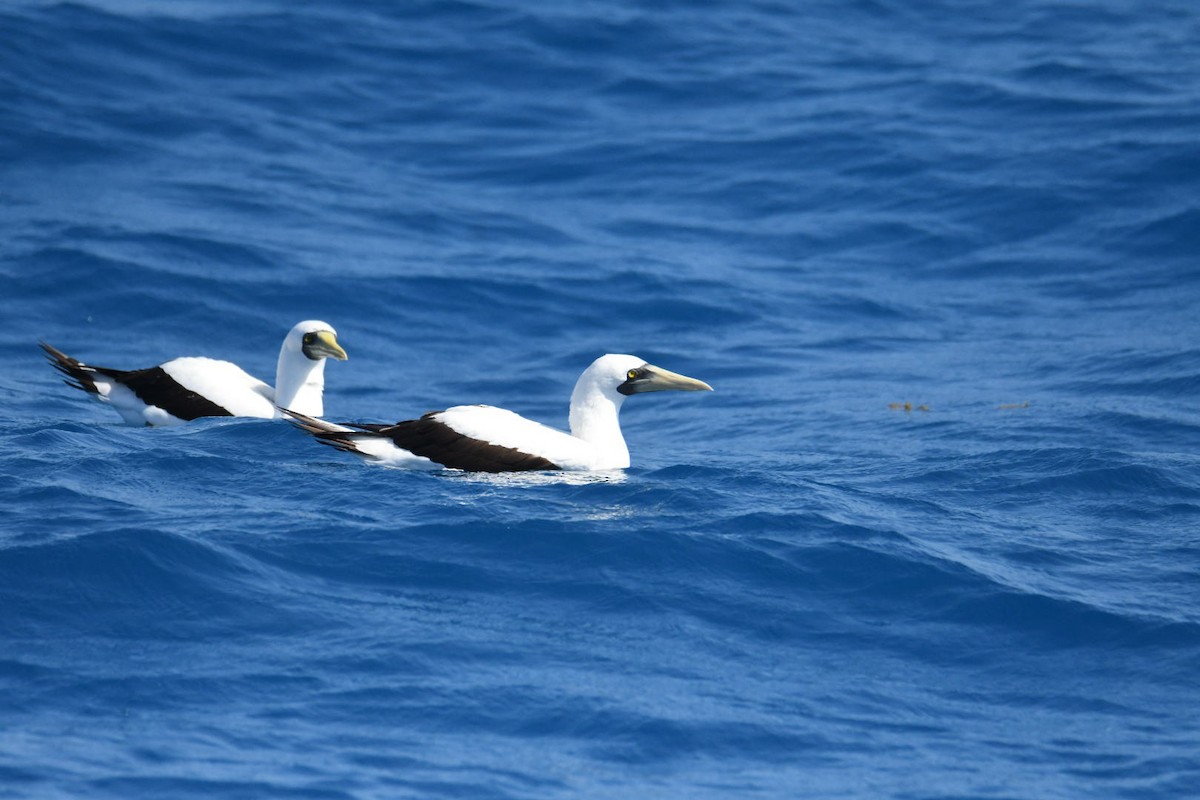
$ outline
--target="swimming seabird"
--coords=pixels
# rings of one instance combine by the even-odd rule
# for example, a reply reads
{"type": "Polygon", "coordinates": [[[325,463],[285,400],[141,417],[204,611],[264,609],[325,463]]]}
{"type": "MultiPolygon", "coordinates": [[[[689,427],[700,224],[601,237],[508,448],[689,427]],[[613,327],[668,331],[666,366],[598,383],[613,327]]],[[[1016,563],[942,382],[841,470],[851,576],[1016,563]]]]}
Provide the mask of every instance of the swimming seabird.
{"type": "Polygon", "coordinates": [[[394,424],[332,424],[292,410],[286,411],[298,427],[316,437],[318,441],[369,460],[410,468],[449,468],[480,472],[500,472],[538,470],[596,471],[628,468],[631,459],[618,421],[619,410],[628,395],[665,390],[712,391],[707,383],[662,369],[631,355],[607,354],[595,360],[581,375],[572,393],[569,418],[570,434],[538,423],[507,410],[485,405],[457,406],[394,424]]]}
{"type": "Polygon", "coordinates": [[[325,322],[310,320],[296,324],[287,335],[280,350],[274,388],[252,376],[231,362],[202,357],[182,357],[145,369],[124,370],[88,365],[41,341],[40,345],[53,366],[68,377],[64,382],[111,404],[128,424],[161,426],[177,424],[202,417],[225,416],[279,418],[279,408],[289,408],[314,417],[322,416],[325,358],[347,359],[347,354],[338,343],[334,329],[325,322]]]}

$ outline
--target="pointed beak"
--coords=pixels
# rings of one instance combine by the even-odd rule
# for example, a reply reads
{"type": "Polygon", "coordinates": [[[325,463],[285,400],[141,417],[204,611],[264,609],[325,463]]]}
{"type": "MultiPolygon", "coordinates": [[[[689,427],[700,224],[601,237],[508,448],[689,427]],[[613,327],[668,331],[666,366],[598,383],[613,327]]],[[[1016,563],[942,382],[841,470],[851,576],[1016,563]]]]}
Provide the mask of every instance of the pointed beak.
{"type": "Polygon", "coordinates": [[[303,352],[309,358],[315,360],[322,358],[334,358],[338,360],[347,360],[348,356],[343,348],[338,343],[335,335],[332,331],[324,330],[316,332],[314,341],[303,346],[303,352]]]}
{"type": "Polygon", "coordinates": [[[646,364],[637,370],[637,377],[629,379],[618,387],[618,391],[622,394],[629,395],[648,392],[673,390],[686,391],[713,391],[712,387],[703,381],[672,372],[656,366],[646,364]]]}

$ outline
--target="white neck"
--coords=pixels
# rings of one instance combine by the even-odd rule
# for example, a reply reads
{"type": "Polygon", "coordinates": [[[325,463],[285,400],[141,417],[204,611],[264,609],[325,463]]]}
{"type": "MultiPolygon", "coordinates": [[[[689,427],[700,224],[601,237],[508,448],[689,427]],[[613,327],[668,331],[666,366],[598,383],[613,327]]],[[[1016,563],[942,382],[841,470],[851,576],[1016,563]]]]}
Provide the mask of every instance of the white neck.
{"type": "Polygon", "coordinates": [[[275,389],[275,403],[278,407],[317,417],[323,416],[323,396],[325,359],[312,360],[297,350],[289,350],[286,345],[281,350],[277,366],[275,389]]]}
{"type": "Polygon", "coordinates": [[[610,383],[604,386],[590,369],[582,375],[576,385],[571,398],[569,421],[572,435],[592,445],[597,453],[597,461],[593,469],[623,469],[630,467],[630,457],[619,423],[619,410],[626,397],[616,392],[610,383]]]}

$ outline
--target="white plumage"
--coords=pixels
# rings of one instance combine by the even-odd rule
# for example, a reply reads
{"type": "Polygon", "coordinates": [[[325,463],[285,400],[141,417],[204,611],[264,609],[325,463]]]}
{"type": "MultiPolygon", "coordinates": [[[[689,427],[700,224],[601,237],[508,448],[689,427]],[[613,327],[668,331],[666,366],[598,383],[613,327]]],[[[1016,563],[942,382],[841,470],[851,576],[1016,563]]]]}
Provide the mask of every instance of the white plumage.
{"type": "Polygon", "coordinates": [[[324,364],[326,358],[346,359],[347,355],[338,343],[334,329],[324,321],[308,320],[294,326],[283,342],[277,363],[276,383],[274,388],[230,362],[201,357],[177,358],[154,367],[132,370],[121,370],[90,365],[73,358],[43,342],[41,346],[54,366],[68,378],[67,383],[86,392],[111,405],[127,423],[138,425],[171,425],[202,417],[221,416],[276,418],[280,416],[279,408],[290,408],[315,417],[323,415],[324,364]]]}
{"type": "Polygon", "coordinates": [[[712,390],[708,384],[648,364],[636,356],[611,354],[600,357],[581,374],[571,397],[569,433],[527,419],[507,410],[486,405],[458,406],[393,425],[336,425],[300,413],[288,412],[300,428],[314,435],[319,441],[367,459],[405,468],[454,468],[472,471],[577,470],[592,471],[622,469],[630,465],[629,453],[619,423],[619,410],[628,395],[661,390],[712,390]]]}

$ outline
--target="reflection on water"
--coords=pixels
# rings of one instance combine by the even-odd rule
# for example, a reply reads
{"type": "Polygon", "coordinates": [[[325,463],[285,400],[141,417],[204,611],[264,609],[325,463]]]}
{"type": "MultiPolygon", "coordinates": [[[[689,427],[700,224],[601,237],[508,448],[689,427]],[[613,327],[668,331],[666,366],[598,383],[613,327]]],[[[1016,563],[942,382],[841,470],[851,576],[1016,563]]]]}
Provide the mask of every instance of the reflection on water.
{"type": "Polygon", "coordinates": [[[628,478],[622,470],[587,472],[521,472],[499,473],[464,472],[456,470],[447,470],[443,473],[449,477],[476,483],[501,487],[566,486],[578,486],[609,483],[616,484],[624,483],[628,478]]]}

